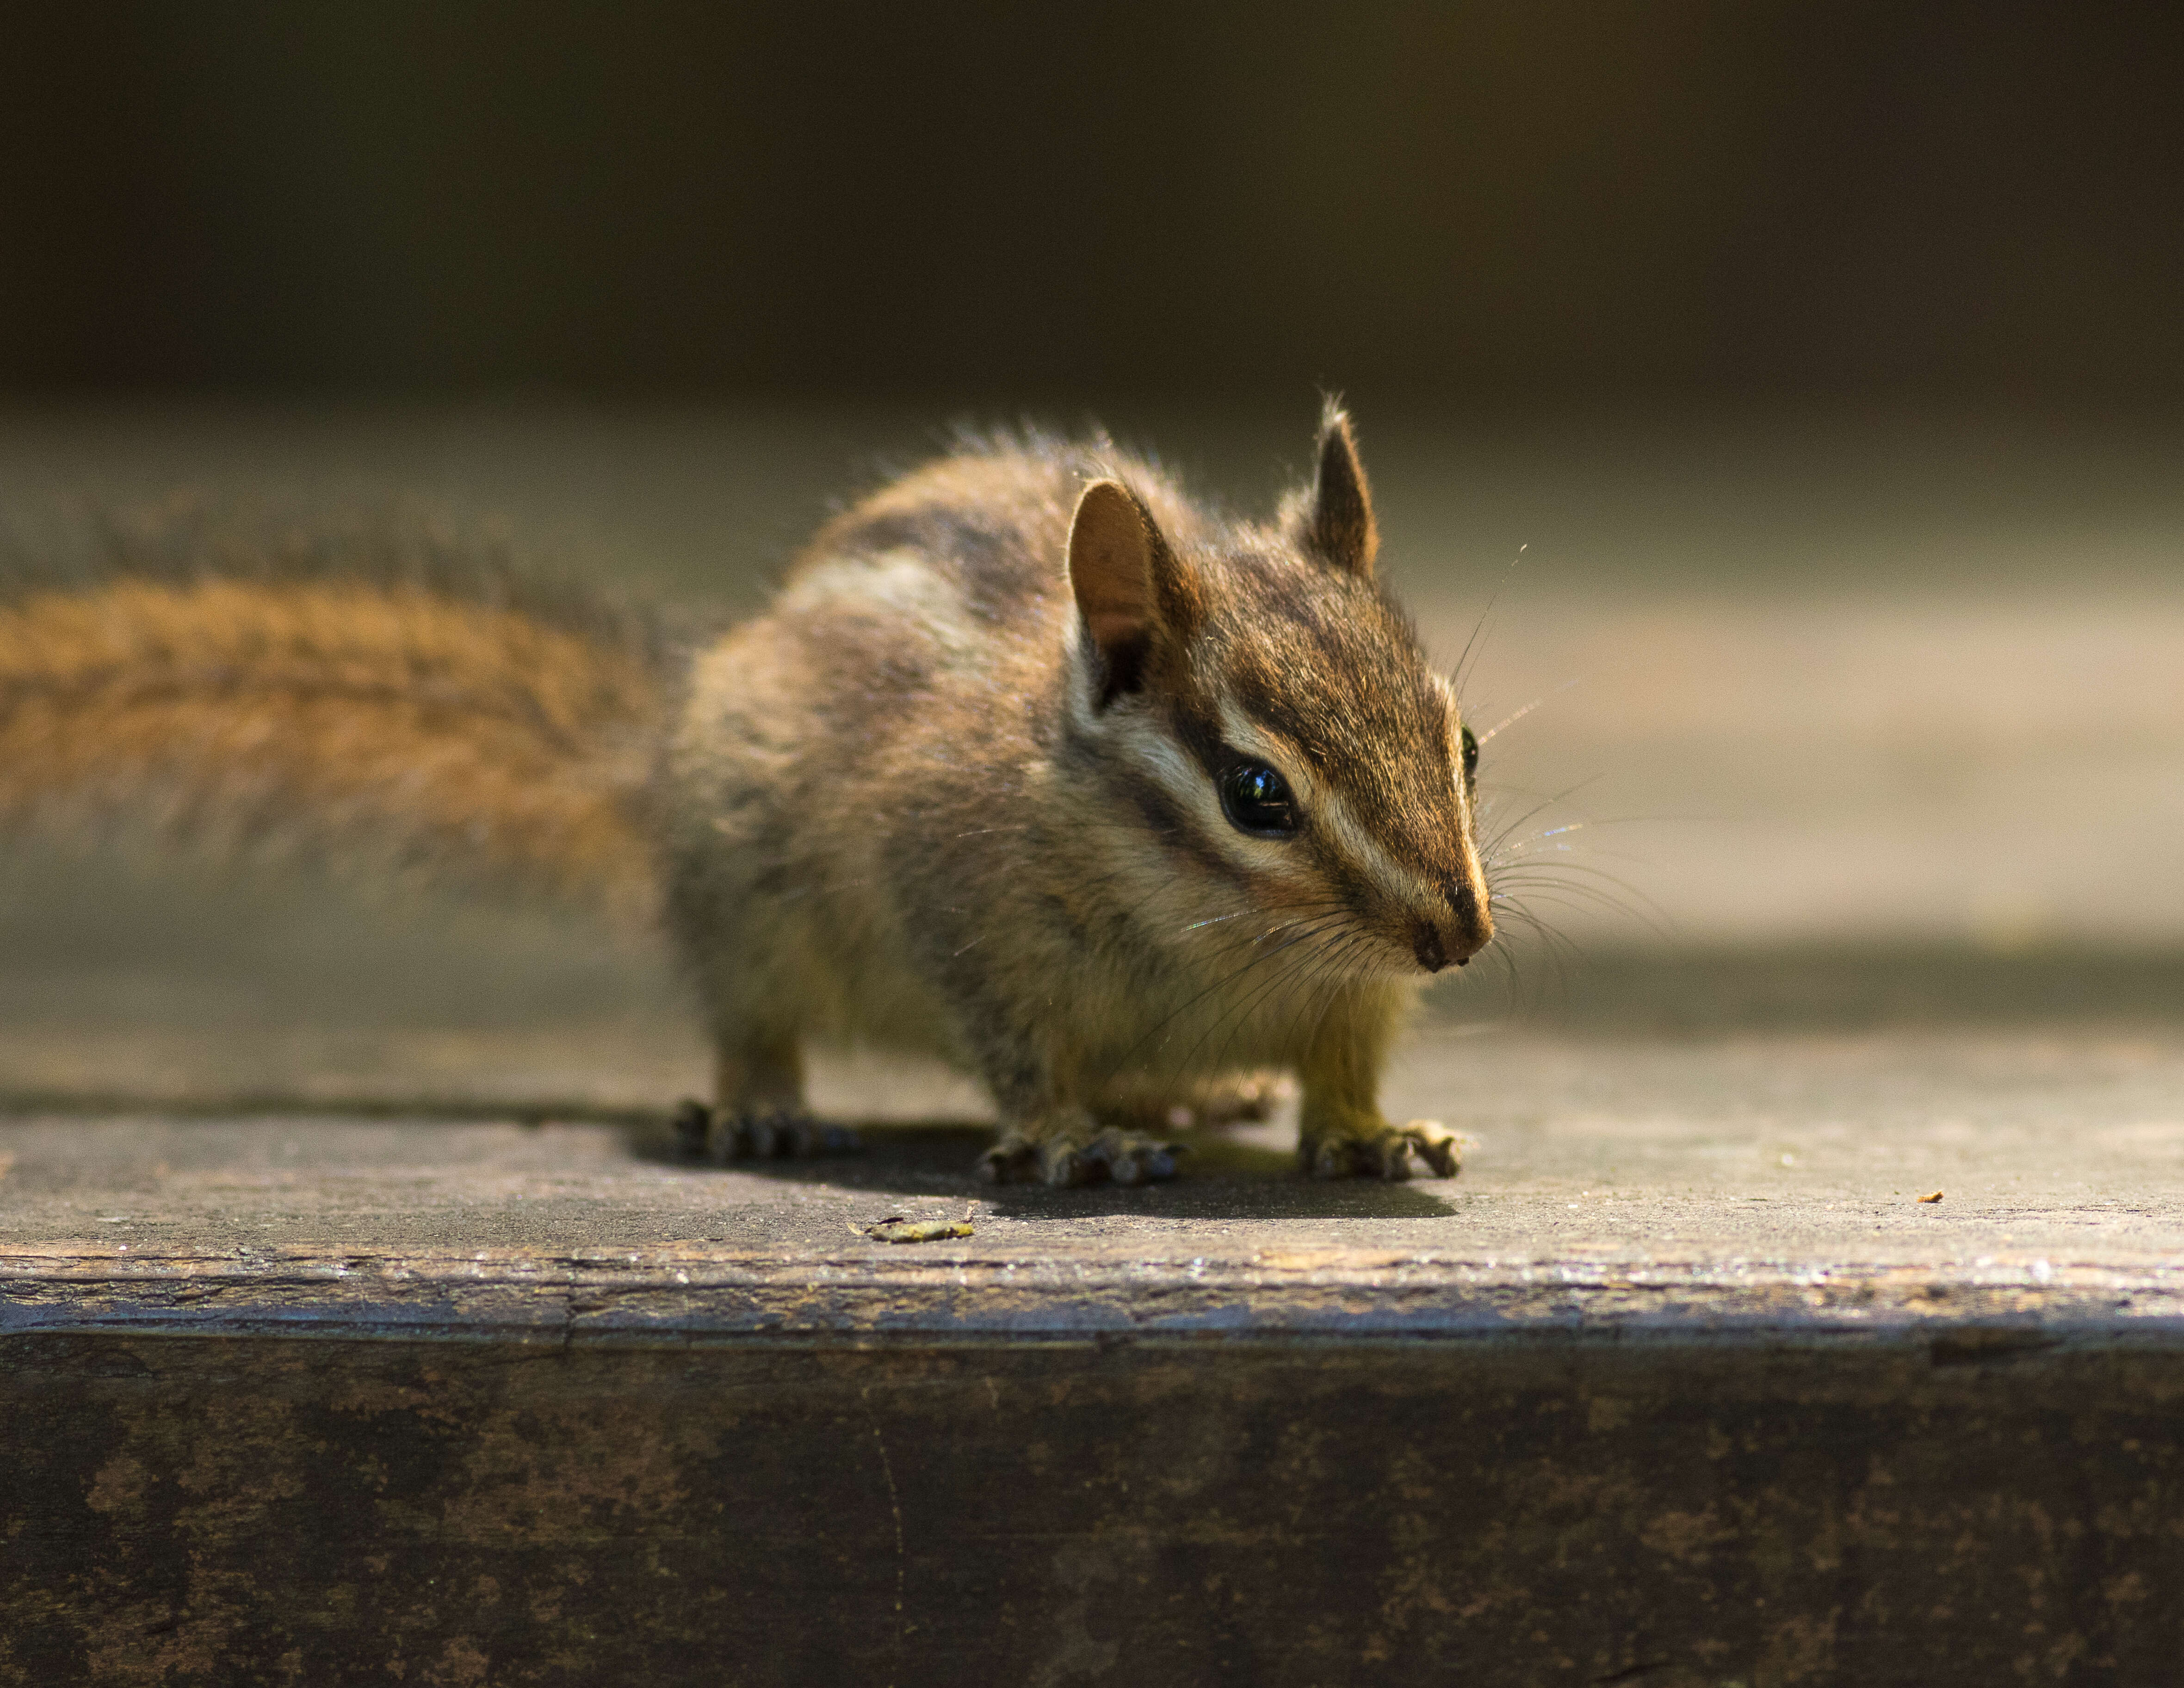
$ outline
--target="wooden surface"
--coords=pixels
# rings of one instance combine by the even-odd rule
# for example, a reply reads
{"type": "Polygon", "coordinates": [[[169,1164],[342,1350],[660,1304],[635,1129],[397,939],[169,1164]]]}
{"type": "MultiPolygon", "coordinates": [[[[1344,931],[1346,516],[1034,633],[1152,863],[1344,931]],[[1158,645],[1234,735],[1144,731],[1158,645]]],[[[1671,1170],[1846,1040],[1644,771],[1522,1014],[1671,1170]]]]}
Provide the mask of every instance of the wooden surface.
{"type": "MultiPolygon", "coordinates": [[[[1481,1139],[1457,1182],[1315,1186],[1290,1171],[1277,1123],[1206,1141],[1190,1180],[1154,1191],[986,1190],[971,1180],[976,1123],[871,1124],[861,1156],[727,1169],[677,1162],[656,1113],[470,1105],[459,1117],[343,1114],[295,1102],[253,1116],[43,1107],[0,1126],[0,1379],[12,1453],[0,1499],[0,1681],[153,1683],[1012,1681],[1778,1684],[2153,1680],[2184,1638],[2160,1591],[2183,1573],[2184,1041],[2114,1026],[1628,1039],[1424,1038],[1391,1087],[1405,1104],[1437,1101],[1481,1139]],[[971,1238],[889,1246],[855,1229],[892,1214],[972,1221],[971,1238]]],[[[611,1089],[614,1043],[562,1037],[559,1058],[611,1089]]]]}
{"type": "Polygon", "coordinates": [[[10,1435],[0,1680],[11,1682],[732,1684],[978,1682],[1646,1684],[1901,1684],[2163,1680],[2176,1658],[2184,1467],[2176,1433],[2184,1361],[2175,1348],[1777,1343],[1763,1357],[1722,1344],[1190,1340],[538,1345],[135,1337],[10,1339],[4,1378],[10,1435]]]}
{"type": "MultiPolygon", "coordinates": [[[[1443,432],[1368,427],[1393,566],[1451,656],[1517,544],[1544,582],[1504,602],[1468,694],[1478,708],[1552,701],[1489,749],[1506,813],[1599,776],[1536,826],[1592,820],[1622,912],[1564,887],[1554,911],[1584,953],[1535,947],[1439,994],[1388,1084],[1390,1111],[1439,1117],[1477,1139],[1456,1183],[1314,1186],[1290,1172],[1287,1120],[1201,1141],[1184,1183],[1147,1191],[987,1190],[970,1180],[985,1104],[960,1078],[866,1056],[821,1063],[820,1105],[868,1128],[861,1157],[717,1169],[673,1158],[666,1110],[705,1079],[688,1010],[657,952],[577,919],[324,883],[305,873],[11,850],[0,877],[0,1683],[873,1682],[1909,1684],[2159,1680],[2184,1646],[2170,1591],[2184,1574],[2184,721],[2175,477],[2150,445],[1884,429],[1443,432]],[[891,1247],[860,1229],[890,1214],[972,1221],[969,1238],[891,1247]]],[[[745,604],[861,453],[916,431],[844,417],[154,414],[102,410],[0,418],[0,497],[16,516],[53,493],[426,491],[492,511],[583,568],[745,604]]],[[[1167,442],[1255,500],[1292,432],[1191,426],[1167,442]]]]}
{"type": "MultiPolygon", "coordinates": [[[[1103,1267],[1218,1274],[1294,1251],[1333,1251],[1360,1265],[1485,1275],[1601,1271],[1712,1274],[1722,1283],[1828,1283],[1893,1272],[1981,1283],[2060,1285],[2078,1273],[2157,1293],[2184,1249],[2184,1037],[2150,1024],[1635,1039],[1421,1033],[1394,1072],[1388,1100],[1398,1115],[1434,1112],[1475,1139],[1459,1180],[1322,1184],[1293,1175],[1289,1120],[1199,1136],[1177,1184],[1127,1191],[981,1187],[970,1174],[984,1134],[978,1123],[874,1122],[858,1092],[914,1105],[916,1074],[835,1071],[836,1115],[866,1121],[867,1152],[842,1160],[716,1167],[678,1162],[660,1114],[634,1101],[556,1118],[551,1103],[468,1103],[469,1117],[357,1117],[333,1101],[265,1101],[258,1116],[177,1117],[149,1102],[118,1114],[109,1102],[20,1112],[1,1129],[0,1245],[8,1261],[98,1263],[118,1273],[246,1270],[276,1258],[453,1262],[600,1259],[610,1271],[625,1252],[925,1275],[974,1261],[1030,1275],[1103,1267]],[[904,1248],[870,1244],[853,1230],[896,1211],[975,1221],[975,1239],[904,1248]]],[[[621,1043],[596,1030],[588,1045],[565,1029],[558,1058],[609,1089],[621,1043]]]]}

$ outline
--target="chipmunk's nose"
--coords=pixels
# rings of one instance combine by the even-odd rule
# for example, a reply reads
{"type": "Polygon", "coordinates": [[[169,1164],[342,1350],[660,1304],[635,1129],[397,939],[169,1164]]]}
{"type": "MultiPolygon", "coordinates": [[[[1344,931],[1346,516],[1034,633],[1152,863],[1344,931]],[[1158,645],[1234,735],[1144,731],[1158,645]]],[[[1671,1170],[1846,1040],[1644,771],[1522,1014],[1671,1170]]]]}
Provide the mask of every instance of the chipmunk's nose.
{"type": "Polygon", "coordinates": [[[1420,966],[1429,972],[1436,973],[1451,963],[1460,967],[1490,941],[1494,934],[1491,919],[1478,891],[1467,884],[1459,884],[1449,889],[1450,916],[1443,920],[1420,922],[1414,938],[1414,953],[1420,966]]]}

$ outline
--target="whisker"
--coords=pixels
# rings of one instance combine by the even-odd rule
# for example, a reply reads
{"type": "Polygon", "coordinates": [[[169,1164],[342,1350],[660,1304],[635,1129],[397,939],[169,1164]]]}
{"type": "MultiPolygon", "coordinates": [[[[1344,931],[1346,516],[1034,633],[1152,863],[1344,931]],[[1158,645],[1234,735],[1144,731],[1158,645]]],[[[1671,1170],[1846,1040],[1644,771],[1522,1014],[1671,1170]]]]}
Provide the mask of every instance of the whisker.
{"type": "Polygon", "coordinates": [[[1516,830],[1535,816],[1574,795],[1603,777],[1605,774],[1596,774],[1540,800],[1523,814],[1493,834],[1484,854],[1490,856],[1495,854],[1516,830]]]}
{"type": "Polygon", "coordinates": [[[1454,666],[1451,682],[1460,691],[1474,649],[1485,630],[1502,593],[1529,548],[1528,543],[1520,545],[1496,585],[1454,666]]]}
{"type": "Polygon", "coordinates": [[[1525,905],[1511,902],[1500,916],[1533,933],[1543,946],[1549,964],[1554,970],[1557,983],[1567,988],[1568,966],[1583,956],[1579,946],[1557,927],[1525,905]]]}
{"type": "Polygon", "coordinates": [[[1618,876],[1590,863],[1561,861],[1551,862],[1535,861],[1504,867],[1494,876],[1493,883],[1523,887],[1528,884],[1548,886],[1570,894],[1586,894],[1597,899],[1600,905],[1638,921],[1664,939],[1674,939],[1678,924],[1674,915],[1653,897],[1618,876]],[[1612,885],[1622,896],[1611,895],[1594,885],[1573,883],[1563,875],[1582,875],[1612,885]]]}
{"type": "Polygon", "coordinates": [[[1475,735],[1477,741],[1482,747],[1500,733],[1526,717],[1551,699],[1575,686],[1579,682],[1578,677],[1573,677],[1534,699],[1484,733],[1475,735]]]}

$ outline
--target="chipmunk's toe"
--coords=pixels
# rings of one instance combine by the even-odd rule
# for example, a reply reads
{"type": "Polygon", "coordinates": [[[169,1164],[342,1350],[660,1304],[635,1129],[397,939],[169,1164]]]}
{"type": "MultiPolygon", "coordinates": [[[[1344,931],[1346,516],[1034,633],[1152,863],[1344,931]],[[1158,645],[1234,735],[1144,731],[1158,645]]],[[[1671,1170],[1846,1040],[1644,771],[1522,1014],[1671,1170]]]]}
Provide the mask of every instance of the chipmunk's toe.
{"type": "Polygon", "coordinates": [[[1422,1161],[1434,1177],[1456,1177],[1461,1166],[1461,1139],[1437,1122],[1421,1120],[1401,1126],[1384,1125],[1379,1131],[1357,1137],[1327,1138],[1300,1144],[1301,1159],[1306,1173],[1316,1178],[1375,1178],[1390,1182],[1407,1181],[1414,1175],[1414,1160],[1422,1161]]]}
{"type": "Polygon", "coordinates": [[[1073,1188],[1107,1182],[1127,1187],[1169,1180],[1177,1176],[1177,1156],[1185,1150],[1177,1145],[1108,1128],[1089,1139],[1052,1138],[1036,1143],[1021,1137],[1006,1138],[982,1156],[978,1173],[986,1182],[1039,1181],[1054,1188],[1073,1188]]]}
{"type": "Polygon", "coordinates": [[[1462,1139],[1435,1121],[1420,1120],[1411,1122],[1401,1129],[1437,1178],[1457,1177],[1462,1165],[1462,1139]]]}
{"type": "Polygon", "coordinates": [[[1315,1179],[1333,1180],[1370,1177],[1392,1182],[1408,1180],[1412,1174],[1409,1139],[1391,1134],[1375,1139],[1333,1139],[1301,1145],[1301,1157],[1307,1173],[1315,1179]]]}
{"type": "Polygon", "coordinates": [[[1039,1172],[1045,1182],[1055,1188],[1078,1187],[1107,1181],[1127,1187],[1174,1178],[1178,1146],[1108,1127],[1088,1142],[1053,1141],[1041,1147],[1039,1172]]]}
{"type": "Polygon", "coordinates": [[[1106,1167],[1092,1156],[1089,1145],[1064,1140],[1050,1142],[1041,1145],[1038,1156],[1038,1177],[1050,1188],[1076,1188],[1093,1184],[1105,1176],[1106,1167]]]}
{"type": "Polygon", "coordinates": [[[1020,1136],[1005,1137],[980,1156],[976,1173],[982,1182],[994,1184],[1028,1181],[1039,1176],[1039,1151],[1036,1145],[1020,1136]]]}
{"type": "Polygon", "coordinates": [[[1188,1151],[1182,1146],[1110,1128],[1102,1131],[1079,1155],[1089,1157],[1115,1184],[1128,1186],[1171,1180],[1177,1176],[1177,1156],[1188,1151]]]}
{"type": "Polygon", "coordinates": [[[849,1127],[822,1123],[798,1109],[735,1114],[687,1100],[677,1110],[671,1123],[679,1150],[688,1158],[709,1160],[722,1166],[745,1159],[812,1158],[858,1152],[862,1147],[858,1134],[849,1127]]]}

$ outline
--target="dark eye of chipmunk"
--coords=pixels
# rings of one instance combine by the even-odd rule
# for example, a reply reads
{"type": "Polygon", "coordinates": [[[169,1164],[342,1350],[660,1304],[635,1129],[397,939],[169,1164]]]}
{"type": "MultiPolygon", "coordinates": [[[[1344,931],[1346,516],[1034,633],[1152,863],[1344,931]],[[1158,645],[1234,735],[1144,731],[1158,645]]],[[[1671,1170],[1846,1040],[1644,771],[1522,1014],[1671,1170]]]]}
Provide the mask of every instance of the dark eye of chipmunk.
{"type": "Polygon", "coordinates": [[[1295,832],[1301,821],[1290,787],[1279,772],[1263,762],[1245,760],[1232,766],[1221,777],[1219,788],[1225,815],[1238,829],[1255,835],[1269,837],[1285,836],[1295,832]]]}
{"type": "Polygon", "coordinates": [[[1462,755],[1463,772],[1467,782],[1475,777],[1479,755],[1479,743],[1472,730],[1467,726],[1461,729],[1462,755]]]}

